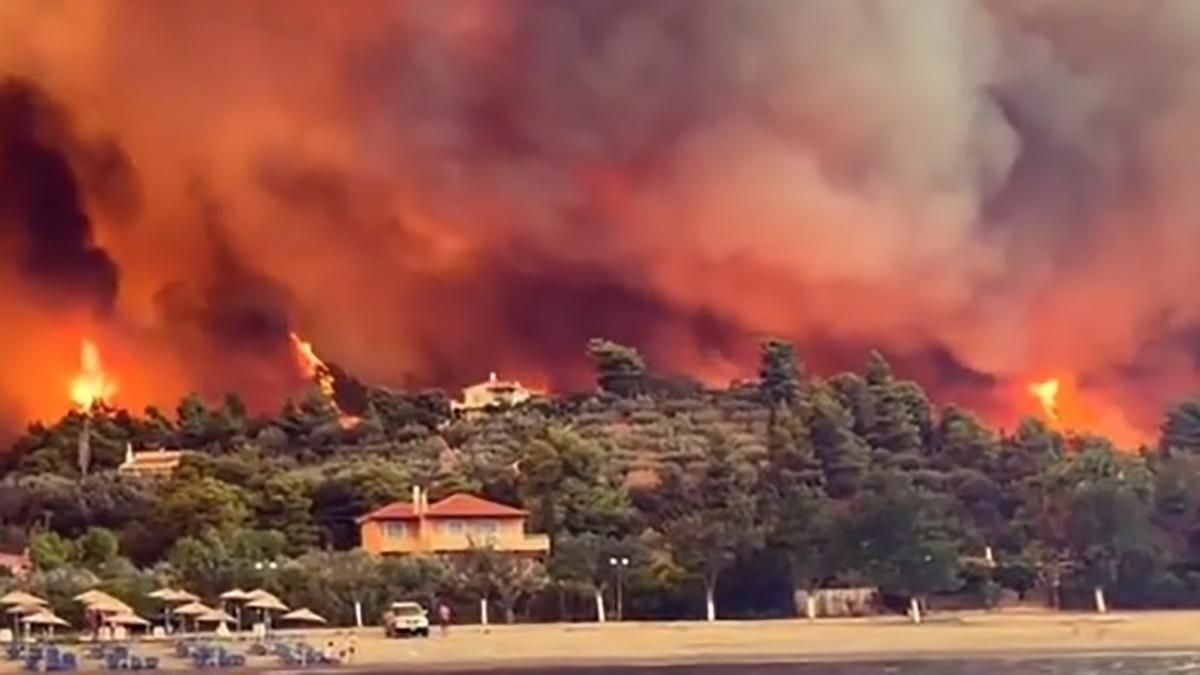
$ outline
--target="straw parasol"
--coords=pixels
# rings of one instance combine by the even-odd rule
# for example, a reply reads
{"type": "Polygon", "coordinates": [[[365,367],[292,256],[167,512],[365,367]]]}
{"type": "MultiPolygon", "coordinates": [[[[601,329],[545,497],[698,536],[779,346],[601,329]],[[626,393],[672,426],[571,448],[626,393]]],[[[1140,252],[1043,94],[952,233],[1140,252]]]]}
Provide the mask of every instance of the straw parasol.
{"type": "Polygon", "coordinates": [[[114,625],[143,627],[148,627],[152,624],[147,620],[141,617],[131,613],[121,613],[108,616],[103,619],[104,623],[114,625]]]}
{"type": "Polygon", "coordinates": [[[0,597],[0,606],[17,605],[25,605],[46,606],[50,604],[47,601],[41,598],[23,591],[14,590],[0,597]]]}
{"type": "Polygon", "coordinates": [[[190,616],[195,617],[206,613],[212,611],[211,608],[198,602],[189,602],[189,603],[173,609],[173,613],[183,616],[190,616]]]}
{"type": "Polygon", "coordinates": [[[307,608],[301,608],[280,616],[280,621],[287,621],[318,624],[323,625],[327,624],[327,620],[314,612],[307,608]]]}
{"type": "Polygon", "coordinates": [[[27,625],[52,626],[59,626],[64,627],[69,626],[68,622],[47,610],[44,610],[37,613],[26,616],[21,619],[21,623],[27,625]]]}
{"type": "Polygon", "coordinates": [[[39,613],[45,609],[37,605],[15,605],[5,610],[6,614],[13,616],[14,624],[14,629],[18,627],[17,623],[21,617],[39,613]]]}
{"type": "Polygon", "coordinates": [[[273,597],[256,599],[247,603],[246,607],[254,609],[258,609],[266,611],[276,611],[287,612],[290,608],[279,600],[280,599],[273,597]]]}
{"type": "Polygon", "coordinates": [[[163,587],[147,594],[148,597],[166,602],[171,602],[176,595],[177,591],[168,587],[163,587]]]}
{"type": "Polygon", "coordinates": [[[43,611],[43,607],[36,605],[15,605],[5,610],[6,614],[18,616],[28,616],[43,611]]]}
{"type": "Polygon", "coordinates": [[[280,602],[280,599],[275,595],[261,588],[258,588],[247,593],[247,600],[251,601],[264,600],[272,600],[276,602],[280,602]]]}
{"type": "Polygon", "coordinates": [[[187,618],[192,618],[193,624],[193,628],[195,628],[196,618],[212,611],[213,609],[199,602],[193,601],[179,607],[174,608],[173,613],[174,615],[187,618]]]}
{"type": "MultiPolygon", "coordinates": [[[[219,597],[222,600],[234,602],[242,602],[257,599],[257,596],[251,593],[238,588],[234,588],[221,594],[219,597]]],[[[263,593],[270,594],[260,590],[263,593]]]]}
{"type": "Polygon", "coordinates": [[[214,609],[206,613],[196,616],[194,620],[198,623],[232,623],[236,621],[234,617],[222,610],[214,609]]]}
{"type": "Polygon", "coordinates": [[[107,598],[96,598],[95,601],[85,604],[85,610],[105,615],[110,614],[134,614],[132,607],[116,598],[109,597],[107,598]]]}
{"type": "Polygon", "coordinates": [[[68,627],[69,623],[48,610],[43,610],[33,614],[24,617],[19,621],[26,626],[27,633],[34,626],[39,626],[47,628],[51,636],[55,627],[68,627]]]}
{"type": "Polygon", "coordinates": [[[256,598],[252,594],[239,588],[235,588],[221,594],[219,597],[225,603],[232,603],[236,617],[234,622],[240,632],[242,625],[242,604],[256,598]]]}
{"type": "Polygon", "coordinates": [[[115,599],[114,597],[98,589],[92,589],[79,594],[73,597],[74,601],[82,603],[86,605],[101,601],[105,601],[115,599]]]}
{"type": "Polygon", "coordinates": [[[189,603],[199,602],[200,598],[194,594],[182,589],[175,589],[173,595],[168,602],[189,603]]]}
{"type": "Polygon", "coordinates": [[[271,624],[269,612],[275,611],[280,612],[287,612],[290,608],[276,597],[268,593],[249,602],[244,605],[248,608],[260,610],[265,624],[269,630],[271,624]]]}

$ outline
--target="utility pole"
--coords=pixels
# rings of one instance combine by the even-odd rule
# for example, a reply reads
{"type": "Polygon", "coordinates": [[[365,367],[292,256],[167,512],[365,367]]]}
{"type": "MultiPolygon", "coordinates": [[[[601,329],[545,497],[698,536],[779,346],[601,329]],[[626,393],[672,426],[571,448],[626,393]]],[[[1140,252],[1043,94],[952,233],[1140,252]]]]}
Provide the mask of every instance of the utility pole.
{"type": "Polygon", "coordinates": [[[90,444],[91,418],[90,411],[84,414],[83,425],[80,432],[78,443],[77,461],[81,477],[87,477],[91,459],[90,444]]]}

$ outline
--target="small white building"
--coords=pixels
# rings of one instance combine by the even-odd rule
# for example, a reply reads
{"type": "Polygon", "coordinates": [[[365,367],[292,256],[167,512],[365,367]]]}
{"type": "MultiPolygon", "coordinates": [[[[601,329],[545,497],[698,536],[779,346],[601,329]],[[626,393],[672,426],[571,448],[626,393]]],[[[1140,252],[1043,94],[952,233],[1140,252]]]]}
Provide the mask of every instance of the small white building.
{"type": "Polygon", "coordinates": [[[164,477],[170,477],[182,462],[185,451],[160,449],[138,452],[134,452],[131,445],[127,443],[125,460],[118,468],[118,472],[124,475],[133,476],[141,478],[164,477]]]}
{"type": "Polygon", "coordinates": [[[523,386],[518,380],[499,380],[494,372],[489,374],[487,381],[463,388],[463,401],[451,401],[452,410],[466,412],[481,411],[493,406],[502,407],[511,407],[526,401],[533,397],[537,392],[523,386]]]}

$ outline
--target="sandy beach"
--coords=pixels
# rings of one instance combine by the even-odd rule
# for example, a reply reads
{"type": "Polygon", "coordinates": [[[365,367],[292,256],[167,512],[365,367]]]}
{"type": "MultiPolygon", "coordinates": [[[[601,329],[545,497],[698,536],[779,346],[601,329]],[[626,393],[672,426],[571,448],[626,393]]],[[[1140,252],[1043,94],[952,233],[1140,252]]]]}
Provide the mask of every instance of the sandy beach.
{"type": "MultiPolygon", "coordinates": [[[[358,654],[350,667],[367,670],[440,670],[517,667],[697,663],[793,662],[835,660],[926,659],[1004,657],[1014,656],[1200,652],[1200,612],[1147,612],[1100,615],[1051,613],[951,614],[935,616],[918,627],[898,617],[807,621],[702,622],[515,625],[511,626],[456,626],[448,636],[388,640],[375,628],[357,630],[358,654]]],[[[330,640],[343,645],[352,631],[345,629],[280,633],[286,639],[303,639],[318,647],[330,640]]],[[[136,648],[140,654],[162,654],[164,669],[186,669],[188,663],[168,655],[166,646],[142,642],[136,648]]],[[[278,668],[277,659],[265,657],[250,659],[253,667],[278,668]]],[[[16,671],[18,664],[4,663],[0,671],[16,671]]],[[[243,652],[246,644],[234,642],[232,648],[243,652]]],[[[99,664],[85,660],[84,668],[99,664]]]]}

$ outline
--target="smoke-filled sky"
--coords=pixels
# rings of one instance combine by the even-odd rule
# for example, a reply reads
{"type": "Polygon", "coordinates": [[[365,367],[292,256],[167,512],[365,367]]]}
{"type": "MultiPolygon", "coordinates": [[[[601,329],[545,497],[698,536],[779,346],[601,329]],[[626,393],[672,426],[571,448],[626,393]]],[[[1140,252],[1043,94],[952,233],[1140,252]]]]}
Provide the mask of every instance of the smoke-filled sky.
{"type": "Polygon", "coordinates": [[[286,334],[294,328],[348,370],[376,383],[458,385],[496,371],[559,387],[587,386],[583,342],[597,334],[633,343],[663,368],[692,371],[716,383],[753,373],[756,341],[765,334],[793,337],[818,373],[856,364],[868,346],[879,346],[941,402],[966,401],[1004,425],[1035,408],[1024,387],[1033,379],[1063,377],[1079,422],[1130,439],[1153,429],[1163,406],[1200,388],[1200,159],[1200,3],[1193,0],[553,0],[170,0],[10,0],[0,10],[0,412],[10,420],[60,414],[82,336],[94,337],[121,380],[122,404],[170,403],[183,392],[237,390],[267,405],[296,385],[286,334]]]}

